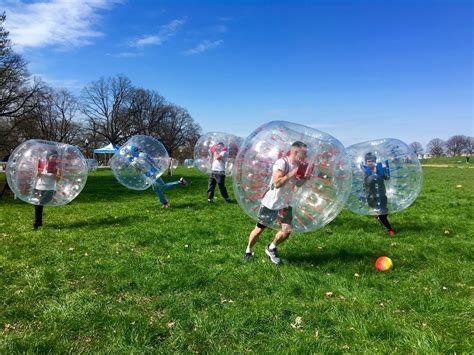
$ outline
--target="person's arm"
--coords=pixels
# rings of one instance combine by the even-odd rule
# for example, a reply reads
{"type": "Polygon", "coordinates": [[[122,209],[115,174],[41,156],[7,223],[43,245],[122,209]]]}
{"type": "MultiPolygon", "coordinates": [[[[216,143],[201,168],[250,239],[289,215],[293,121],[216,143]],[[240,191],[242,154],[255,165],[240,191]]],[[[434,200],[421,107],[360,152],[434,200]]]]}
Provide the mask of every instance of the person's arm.
{"type": "Polygon", "coordinates": [[[283,171],[279,170],[276,170],[273,174],[272,179],[273,183],[276,188],[279,188],[283,186],[296,174],[297,170],[297,168],[296,168],[286,174],[286,176],[283,171]]]}

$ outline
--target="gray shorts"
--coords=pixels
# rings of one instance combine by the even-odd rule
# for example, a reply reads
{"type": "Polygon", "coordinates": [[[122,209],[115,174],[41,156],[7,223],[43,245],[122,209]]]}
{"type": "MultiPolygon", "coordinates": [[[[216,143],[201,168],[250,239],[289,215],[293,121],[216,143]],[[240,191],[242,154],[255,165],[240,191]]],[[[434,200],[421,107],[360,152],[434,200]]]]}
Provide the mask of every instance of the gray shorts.
{"type": "Polygon", "coordinates": [[[273,224],[276,219],[279,224],[291,224],[293,217],[292,212],[292,208],[291,206],[278,210],[272,210],[262,205],[260,208],[257,219],[257,226],[261,228],[265,228],[273,224]]]}

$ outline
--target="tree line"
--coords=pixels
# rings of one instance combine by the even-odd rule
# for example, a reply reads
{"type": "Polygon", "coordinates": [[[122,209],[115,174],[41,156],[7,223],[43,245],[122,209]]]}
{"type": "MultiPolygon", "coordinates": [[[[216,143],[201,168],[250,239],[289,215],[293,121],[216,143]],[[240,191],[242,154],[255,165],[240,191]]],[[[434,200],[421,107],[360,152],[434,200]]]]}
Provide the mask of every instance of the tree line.
{"type": "Polygon", "coordinates": [[[128,77],[121,75],[99,79],[86,85],[78,96],[65,89],[52,88],[39,79],[30,76],[25,60],[13,51],[8,31],[3,26],[6,17],[4,12],[0,17],[0,157],[7,155],[12,149],[28,139],[42,139],[76,145],[90,157],[93,149],[109,143],[120,146],[132,136],[138,134],[150,135],[160,140],[169,152],[170,156],[180,159],[192,157],[194,146],[201,133],[201,128],[186,109],[168,101],[156,91],[134,86],[128,77]]]}
{"type": "Polygon", "coordinates": [[[435,138],[429,141],[426,147],[426,151],[423,147],[421,143],[417,142],[412,142],[410,145],[411,149],[418,155],[426,153],[431,155],[435,157],[446,156],[456,156],[465,155],[469,156],[472,155],[474,148],[474,137],[471,137],[463,135],[454,135],[445,141],[439,138],[435,138]]]}

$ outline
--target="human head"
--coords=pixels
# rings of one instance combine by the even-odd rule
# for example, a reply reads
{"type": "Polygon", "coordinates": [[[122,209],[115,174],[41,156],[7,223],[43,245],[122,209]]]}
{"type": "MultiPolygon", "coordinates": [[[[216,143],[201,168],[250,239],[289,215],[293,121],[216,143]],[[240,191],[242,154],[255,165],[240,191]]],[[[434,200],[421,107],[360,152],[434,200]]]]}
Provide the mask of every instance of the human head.
{"type": "Polygon", "coordinates": [[[370,165],[374,165],[376,161],[377,158],[376,155],[371,152],[367,152],[369,153],[365,154],[365,160],[366,164],[370,165]]]}
{"type": "Polygon", "coordinates": [[[304,143],[300,141],[295,141],[292,145],[290,151],[290,155],[294,158],[298,160],[303,160],[306,158],[307,150],[307,145],[304,143]]]}
{"type": "Polygon", "coordinates": [[[46,157],[48,160],[57,159],[58,155],[58,154],[57,150],[53,149],[51,150],[50,150],[46,153],[46,157]]]}

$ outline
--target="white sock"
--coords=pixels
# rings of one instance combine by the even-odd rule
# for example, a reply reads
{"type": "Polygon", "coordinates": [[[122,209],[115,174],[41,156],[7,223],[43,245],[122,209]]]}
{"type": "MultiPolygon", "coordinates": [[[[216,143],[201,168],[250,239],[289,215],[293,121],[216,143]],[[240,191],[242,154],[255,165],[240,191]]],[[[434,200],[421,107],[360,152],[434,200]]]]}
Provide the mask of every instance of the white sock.
{"type": "Polygon", "coordinates": [[[270,250],[274,250],[276,247],[276,245],[272,242],[269,247],[270,250]]]}
{"type": "Polygon", "coordinates": [[[250,253],[251,255],[252,251],[250,247],[247,247],[246,252],[248,255],[250,253]]]}

